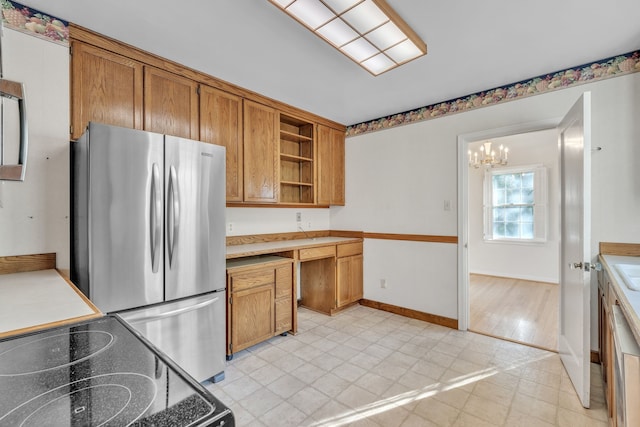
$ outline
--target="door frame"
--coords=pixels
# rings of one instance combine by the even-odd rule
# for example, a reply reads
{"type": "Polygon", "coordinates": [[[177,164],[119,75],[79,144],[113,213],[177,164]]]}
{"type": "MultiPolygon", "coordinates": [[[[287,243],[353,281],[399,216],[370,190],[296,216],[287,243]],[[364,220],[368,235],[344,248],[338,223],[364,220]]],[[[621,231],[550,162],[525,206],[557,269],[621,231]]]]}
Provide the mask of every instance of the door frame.
{"type": "Polygon", "coordinates": [[[539,121],[515,124],[504,127],[457,135],[458,163],[458,271],[458,330],[466,331],[469,326],[470,310],[469,287],[468,254],[468,242],[469,238],[468,221],[469,215],[468,196],[468,144],[487,139],[496,138],[525,133],[555,129],[560,123],[563,117],[558,117],[539,121]]]}

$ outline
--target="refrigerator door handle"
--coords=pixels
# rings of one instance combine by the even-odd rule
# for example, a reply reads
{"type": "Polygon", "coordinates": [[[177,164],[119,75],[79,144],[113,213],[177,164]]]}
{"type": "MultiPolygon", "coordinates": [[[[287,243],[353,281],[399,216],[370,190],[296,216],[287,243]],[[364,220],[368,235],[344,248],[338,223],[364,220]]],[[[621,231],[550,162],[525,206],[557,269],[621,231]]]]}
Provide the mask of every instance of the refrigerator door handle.
{"type": "Polygon", "coordinates": [[[0,79],[0,97],[17,100],[18,105],[20,137],[19,144],[18,165],[4,165],[2,157],[2,145],[4,141],[0,139],[0,180],[17,181],[24,181],[26,173],[26,169],[28,153],[28,131],[26,113],[26,109],[24,93],[24,84],[4,79],[0,79]]]}
{"type": "Polygon", "coordinates": [[[155,315],[146,315],[144,311],[137,315],[131,317],[127,316],[124,317],[126,322],[130,324],[133,324],[141,322],[149,322],[175,316],[202,308],[212,304],[220,300],[220,296],[215,297],[193,305],[165,312],[155,315]]]}
{"type": "Polygon", "coordinates": [[[160,175],[158,163],[153,163],[152,168],[152,175],[150,201],[150,241],[152,265],[152,269],[153,273],[157,273],[159,269],[159,258],[161,254],[162,226],[162,187],[160,183],[160,175]]]}
{"type": "Polygon", "coordinates": [[[169,267],[172,268],[172,261],[178,236],[180,213],[179,196],[178,191],[177,174],[175,166],[171,164],[169,172],[168,197],[168,216],[167,226],[168,232],[168,249],[169,267]]]}

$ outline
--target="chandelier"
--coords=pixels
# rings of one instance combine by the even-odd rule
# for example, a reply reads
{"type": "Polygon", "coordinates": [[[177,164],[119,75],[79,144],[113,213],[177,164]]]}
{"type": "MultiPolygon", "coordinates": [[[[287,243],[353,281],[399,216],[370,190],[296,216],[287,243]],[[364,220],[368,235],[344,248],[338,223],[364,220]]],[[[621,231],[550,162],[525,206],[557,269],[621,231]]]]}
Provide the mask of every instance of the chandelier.
{"type": "Polygon", "coordinates": [[[470,167],[478,168],[481,166],[490,167],[507,165],[509,148],[505,147],[501,144],[498,152],[492,149],[492,142],[486,141],[480,147],[479,152],[468,151],[468,161],[470,167]]]}

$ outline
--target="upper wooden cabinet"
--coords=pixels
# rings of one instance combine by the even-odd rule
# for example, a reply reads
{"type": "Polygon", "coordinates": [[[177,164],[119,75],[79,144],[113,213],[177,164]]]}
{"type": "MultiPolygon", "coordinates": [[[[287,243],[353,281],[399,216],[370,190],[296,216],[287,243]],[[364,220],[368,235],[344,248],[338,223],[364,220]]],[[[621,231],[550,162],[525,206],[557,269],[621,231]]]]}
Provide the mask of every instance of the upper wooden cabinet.
{"type": "Polygon", "coordinates": [[[244,119],[243,123],[244,137],[243,151],[244,155],[244,200],[248,202],[278,202],[279,177],[278,148],[276,134],[278,127],[278,114],[276,110],[270,107],[244,99],[244,119]]]}
{"type": "Polygon", "coordinates": [[[193,80],[149,66],[144,67],[144,130],[198,140],[199,136],[198,84],[193,80]]]}
{"type": "Polygon", "coordinates": [[[344,127],[332,121],[279,102],[78,26],[70,23],[70,34],[72,50],[71,71],[71,140],[79,138],[90,121],[162,133],[226,146],[226,193],[229,206],[323,206],[344,204],[344,127]]]}
{"type": "Polygon", "coordinates": [[[143,109],[143,64],[120,55],[77,41],[72,41],[71,92],[71,138],[75,140],[81,136],[90,121],[130,128],[143,129],[142,117],[143,109]]]}
{"type": "Polygon", "coordinates": [[[204,85],[200,89],[200,140],[226,147],[226,201],[231,202],[243,202],[243,117],[242,98],[208,86],[204,85]]]}
{"type": "Polygon", "coordinates": [[[317,194],[317,204],[324,205],[345,205],[345,181],[344,177],[345,165],[345,132],[319,124],[317,127],[317,194]]]}

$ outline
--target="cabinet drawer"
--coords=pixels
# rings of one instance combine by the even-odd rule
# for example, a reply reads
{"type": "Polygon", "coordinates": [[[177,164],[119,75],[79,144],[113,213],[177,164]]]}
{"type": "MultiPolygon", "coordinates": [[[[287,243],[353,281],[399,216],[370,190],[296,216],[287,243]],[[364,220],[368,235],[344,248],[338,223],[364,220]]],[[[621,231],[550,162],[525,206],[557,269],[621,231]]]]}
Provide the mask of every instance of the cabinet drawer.
{"type": "Polygon", "coordinates": [[[336,251],[335,244],[330,246],[326,246],[310,248],[300,249],[299,252],[299,258],[301,261],[305,260],[335,257],[336,251]]]}
{"type": "Polygon", "coordinates": [[[292,274],[292,264],[276,268],[275,277],[275,297],[276,299],[289,296],[289,298],[292,294],[293,277],[292,274]]]}
{"type": "Polygon", "coordinates": [[[267,284],[273,284],[275,276],[274,273],[274,269],[270,268],[271,269],[264,269],[243,273],[233,274],[230,279],[230,292],[237,292],[241,290],[248,289],[267,284]]]}
{"type": "Polygon", "coordinates": [[[337,255],[339,258],[353,255],[362,254],[363,252],[363,242],[357,242],[355,243],[349,243],[345,244],[337,245],[337,255]]]}

